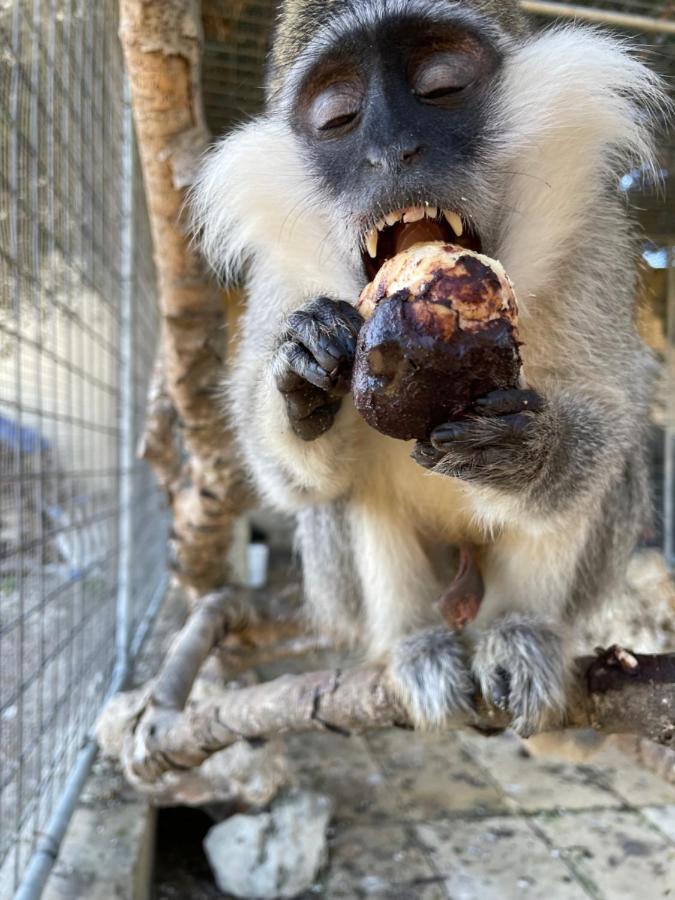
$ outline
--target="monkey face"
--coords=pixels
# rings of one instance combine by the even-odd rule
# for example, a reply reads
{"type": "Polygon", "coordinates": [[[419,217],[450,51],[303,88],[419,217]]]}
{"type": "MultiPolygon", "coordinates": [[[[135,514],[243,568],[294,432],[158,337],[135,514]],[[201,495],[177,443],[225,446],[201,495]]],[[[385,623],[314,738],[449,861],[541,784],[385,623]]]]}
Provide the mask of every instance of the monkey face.
{"type": "Polygon", "coordinates": [[[371,279],[388,258],[420,241],[443,240],[481,251],[483,230],[475,224],[488,219],[484,197],[489,194],[484,162],[489,151],[490,95],[501,66],[502,54],[486,33],[454,20],[433,20],[418,14],[399,14],[366,24],[352,24],[309,59],[287,105],[291,125],[303,146],[311,169],[329,194],[353,240],[361,247],[365,274],[371,279]]]}

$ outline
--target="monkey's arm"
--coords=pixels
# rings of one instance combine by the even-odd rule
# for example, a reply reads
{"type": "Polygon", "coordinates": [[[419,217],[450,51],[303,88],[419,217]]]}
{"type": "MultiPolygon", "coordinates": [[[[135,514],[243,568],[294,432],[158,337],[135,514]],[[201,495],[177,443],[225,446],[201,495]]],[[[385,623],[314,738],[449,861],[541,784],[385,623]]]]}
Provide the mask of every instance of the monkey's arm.
{"type": "Polygon", "coordinates": [[[594,484],[605,483],[619,473],[627,450],[639,439],[639,417],[631,411],[629,402],[622,408],[618,402],[570,389],[552,391],[546,398],[530,390],[496,391],[477,401],[467,418],[440,426],[432,432],[430,442],[418,444],[412,454],[416,461],[427,468],[522,498],[528,510],[545,514],[557,512],[594,484]]]}
{"type": "Polygon", "coordinates": [[[354,410],[342,399],[348,391],[354,342],[362,319],[349,304],[324,298],[305,305],[291,304],[284,293],[258,281],[250,285],[237,354],[230,379],[230,392],[240,447],[260,490],[277,507],[291,512],[304,505],[336,499],[347,491],[351,477],[349,459],[354,410]]]}

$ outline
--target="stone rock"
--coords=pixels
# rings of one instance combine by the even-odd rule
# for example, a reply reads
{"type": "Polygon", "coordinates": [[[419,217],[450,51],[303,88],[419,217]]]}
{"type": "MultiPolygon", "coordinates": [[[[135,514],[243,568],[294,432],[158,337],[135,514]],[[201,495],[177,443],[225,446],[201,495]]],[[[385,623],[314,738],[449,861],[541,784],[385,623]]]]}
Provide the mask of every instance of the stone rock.
{"type": "Polygon", "coordinates": [[[204,840],[205,850],[219,887],[225,893],[236,897],[263,900],[294,897],[310,888],[326,859],[326,830],[331,816],[332,804],[329,797],[308,791],[293,791],[282,796],[269,811],[255,815],[238,814],[213,827],[204,840]]]}

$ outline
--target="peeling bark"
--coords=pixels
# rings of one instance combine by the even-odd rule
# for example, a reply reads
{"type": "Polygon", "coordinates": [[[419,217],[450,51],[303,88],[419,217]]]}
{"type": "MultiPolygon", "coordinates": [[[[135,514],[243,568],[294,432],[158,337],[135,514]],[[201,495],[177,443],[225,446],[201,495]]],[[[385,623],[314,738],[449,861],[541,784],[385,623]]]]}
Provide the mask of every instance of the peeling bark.
{"type": "Polygon", "coordinates": [[[160,486],[166,491],[168,498],[172,502],[182,467],[176,427],[177,418],[175,409],[167,391],[161,350],[160,346],[157,354],[148,392],[144,432],[137,450],[137,456],[149,463],[160,486]]]}
{"type": "MultiPolygon", "coordinates": [[[[219,700],[190,705],[183,711],[168,707],[146,707],[125,740],[121,761],[132,780],[155,782],[164,772],[198,766],[214,753],[242,740],[265,740],[288,732],[323,731],[345,734],[390,727],[411,727],[411,721],[381,667],[360,667],[343,671],[338,669],[282,677],[268,683],[237,689],[224,689],[219,700]]],[[[619,673],[610,690],[601,692],[587,688],[587,676],[597,660],[586,658],[578,660],[576,675],[565,715],[565,727],[591,727],[603,734],[638,734],[657,742],[672,743],[675,733],[675,683],[668,672],[675,664],[675,657],[638,656],[639,663],[651,674],[643,681],[636,681],[625,673],[619,673]]],[[[509,727],[509,715],[488,705],[477,697],[475,713],[454,715],[446,723],[447,730],[470,727],[489,732],[509,727]]]]}
{"type": "Polygon", "coordinates": [[[162,316],[161,338],[163,378],[166,394],[174,410],[185,458],[178,473],[170,451],[160,451],[161,441],[171,445],[172,424],[168,406],[152,408],[143,450],[169,492],[173,504],[172,567],[178,579],[194,597],[222,586],[228,581],[227,554],[233,520],[247,504],[248,490],[236,459],[217,393],[226,355],[225,303],[191,239],[184,215],[186,194],[199,158],[210,140],[203,113],[200,85],[201,29],[198,4],[192,0],[120,0],[120,36],[125,54],[154,247],[162,316]]]}

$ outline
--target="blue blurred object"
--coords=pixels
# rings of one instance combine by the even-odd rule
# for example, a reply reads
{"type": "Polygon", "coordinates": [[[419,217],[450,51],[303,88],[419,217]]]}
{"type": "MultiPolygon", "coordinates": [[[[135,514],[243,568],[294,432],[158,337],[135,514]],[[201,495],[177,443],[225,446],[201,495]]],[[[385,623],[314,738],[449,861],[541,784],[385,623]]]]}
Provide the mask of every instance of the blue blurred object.
{"type": "Polygon", "coordinates": [[[26,426],[20,426],[12,420],[0,415],[0,443],[9,449],[23,453],[30,454],[48,451],[51,443],[36,431],[26,426]]]}
{"type": "Polygon", "coordinates": [[[642,255],[642,257],[652,269],[668,269],[668,253],[666,248],[662,247],[656,247],[652,245],[645,248],[642,255]]]}

